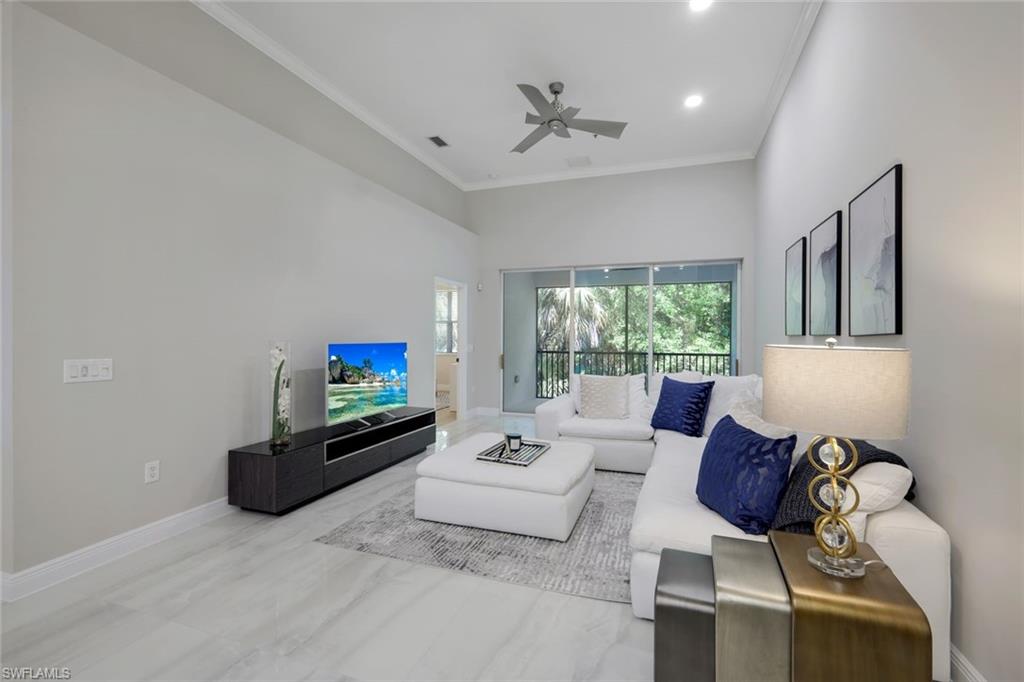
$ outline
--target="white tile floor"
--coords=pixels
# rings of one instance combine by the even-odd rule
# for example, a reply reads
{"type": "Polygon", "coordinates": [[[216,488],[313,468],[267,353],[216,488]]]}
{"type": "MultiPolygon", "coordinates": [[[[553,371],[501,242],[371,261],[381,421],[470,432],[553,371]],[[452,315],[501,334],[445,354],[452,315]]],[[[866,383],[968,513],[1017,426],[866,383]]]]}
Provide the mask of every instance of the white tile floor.
{"type": "MultiPolygon", "coordinates": [[[[422,454],[281,517],[239,511],[39,593],[2,607],[2,661],[5,666],[69,666],[74,680],[168,680],[573,679],[648,680],[653,676],[653,624],[633,617],[629,606],[554,593],[319,544],[312,540],[409,484],[422,454]]],[[[439,428],[437,448],[476,432],[513,430],[532,435],[532,419],[467,418],[439,428]]]]}

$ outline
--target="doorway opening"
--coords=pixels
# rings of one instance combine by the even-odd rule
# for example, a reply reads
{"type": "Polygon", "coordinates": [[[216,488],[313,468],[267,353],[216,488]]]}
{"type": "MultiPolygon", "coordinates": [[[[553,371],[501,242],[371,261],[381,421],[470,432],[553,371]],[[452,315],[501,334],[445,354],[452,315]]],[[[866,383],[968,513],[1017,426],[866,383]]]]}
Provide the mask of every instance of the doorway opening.
{"type": "Polygon", "coordinates": [[[441,278],[435,278],[434,304],[435,322],[434,327],[435,345],[435,397],[436,423],[440,427],[455,421],[465,410],[465,367],[463,345],[466,311],[465,284],[441,278]]]}

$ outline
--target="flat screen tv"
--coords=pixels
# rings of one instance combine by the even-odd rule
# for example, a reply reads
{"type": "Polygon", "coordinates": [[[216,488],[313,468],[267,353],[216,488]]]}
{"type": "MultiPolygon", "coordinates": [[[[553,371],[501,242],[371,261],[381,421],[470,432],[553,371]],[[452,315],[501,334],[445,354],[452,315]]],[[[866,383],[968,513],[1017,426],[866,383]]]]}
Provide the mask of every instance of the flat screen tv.
{"type": "Polygon", "coordinates": [[[408,404],[407,369],[407,343],[334,343],[327,346],[326,422],[330,425],[352,420],[404,406],[408,404]]]}

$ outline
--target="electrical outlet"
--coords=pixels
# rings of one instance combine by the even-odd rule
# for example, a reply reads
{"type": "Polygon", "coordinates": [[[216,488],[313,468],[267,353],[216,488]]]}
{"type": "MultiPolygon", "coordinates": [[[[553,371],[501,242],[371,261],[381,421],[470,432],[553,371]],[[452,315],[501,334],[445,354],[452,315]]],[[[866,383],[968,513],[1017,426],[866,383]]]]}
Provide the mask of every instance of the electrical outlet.
{"type": "Polygon", "coordinates": [[[155,460],[146,463],[144,469],[144,482],[147,484],[158,482],[160,478],[160,460],[155,460]]]}
{"type": "Polygon", "coordinates": [[[109,359],[64,360],[64,383],[75,383],[109,381],[113,381],[113,361],[109,359]]]}

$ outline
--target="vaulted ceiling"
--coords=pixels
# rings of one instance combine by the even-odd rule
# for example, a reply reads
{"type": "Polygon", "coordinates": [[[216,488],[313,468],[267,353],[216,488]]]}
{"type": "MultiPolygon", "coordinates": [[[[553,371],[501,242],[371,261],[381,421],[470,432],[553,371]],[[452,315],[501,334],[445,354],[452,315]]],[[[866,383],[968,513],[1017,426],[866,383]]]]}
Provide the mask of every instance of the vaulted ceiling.
{"type": "Polygon", "coordinates": [[[231,2],[200,5],[210,14],[458,186],[465,190],[748,158],[756,153],[815,17],[818,2],[715,3],[703,12],[692,11],[687,3],[372,2],[368,3],[231,2]],[[546,92],[548,82],[565,82],[564,104],[581,108],[580,117],[626,121],[630,123],[619,141],[575,132],[570,140],[550,136],[522,155],[509,152],[533,128],[524,123],[525,112],[533,110],[515,85],[530,82],[546,92]],[[694,92],[704,96],[701,107],[684,108],[683,99],[694,92]],[[439,149],[428,138],[441,136],[450,145],[439,149]]]}

